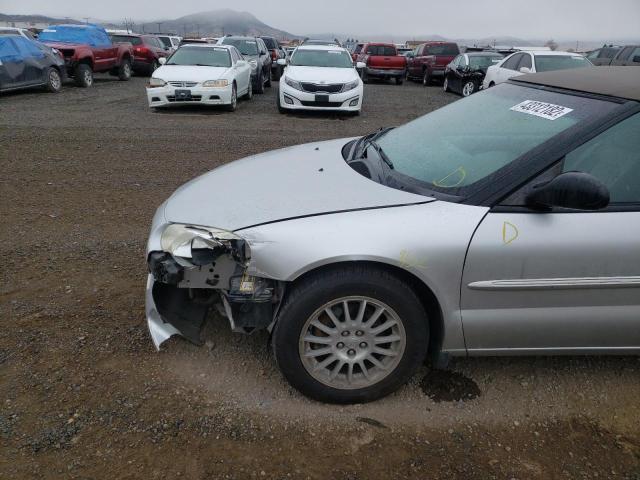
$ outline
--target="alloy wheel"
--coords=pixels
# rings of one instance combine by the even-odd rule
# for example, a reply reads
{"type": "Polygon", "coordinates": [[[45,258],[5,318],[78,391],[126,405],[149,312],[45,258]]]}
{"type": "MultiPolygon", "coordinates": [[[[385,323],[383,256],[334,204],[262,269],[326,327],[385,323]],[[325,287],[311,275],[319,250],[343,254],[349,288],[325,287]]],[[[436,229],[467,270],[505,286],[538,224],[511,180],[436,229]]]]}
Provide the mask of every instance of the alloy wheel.
{"type": "Polygon", "coordinates": [[[49,82],[51,86],[51,87],[54,91],[58,91],[61,87],[61,79],[60,75],[57,70],[53,69],[52,69],[49,74],[49,82]]]}
{"type": "Polygon", "coordinates": [[[323,305],[312,314],[303,327],[299,340],[299,355],[304,367],[311,376],[318,381],[333,388],[347,390],[365,388],[377,383],[393,372],[402,358],[407,342],[404,325],[398,315],[387,305],[372,298],[360,296],[350,296],[331,301],[323,305]]]}
{"type": "Polygon", "coordinates": [[[466,97],[470,95],[474,92],[475,88],[475,84],[472,82],[467,82],[464,86],[462,92],[464,97],[465,96],[466,97]]]}

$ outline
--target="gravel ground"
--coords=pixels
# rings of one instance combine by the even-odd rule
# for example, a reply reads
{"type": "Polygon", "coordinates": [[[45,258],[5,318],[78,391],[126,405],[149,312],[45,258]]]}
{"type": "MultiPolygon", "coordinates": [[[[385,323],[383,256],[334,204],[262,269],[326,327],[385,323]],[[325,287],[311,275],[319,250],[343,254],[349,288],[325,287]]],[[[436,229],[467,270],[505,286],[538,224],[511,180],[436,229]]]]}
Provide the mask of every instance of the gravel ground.
{"type": "Polygon", "coordinates": [[[251,154],[305,142],[364,134],[382,126],[401,124],[458,98],[434,86],[367,84],[363,114],[357,118],[328,115],[278,115],[275,88],[240,104],[237,113],[192,108],[153,113],[147,107],[142,77],[123,84],[103,76],[90,90],[68,86],[58,95],[30,92],[0,96],[0,252],[4,267],[0,273],[0,479],[17,478],[297,478],[304,479],[429,478],[500,479],[601,478],[640,479],[640,360],[634,357],[457,359],[448,372],[432,372],[426,367],[401,391],[373,404],[338,407],[319,404],[303,398],[283,381],[268,350],[266,335],[233,336],[222,319],[213,316],[202,333],[207,346],[199,348],[173,338],[156,354],[147,333],[144,317],[145,240],[154,210],[178,185],[217,166],[251,154]]]}

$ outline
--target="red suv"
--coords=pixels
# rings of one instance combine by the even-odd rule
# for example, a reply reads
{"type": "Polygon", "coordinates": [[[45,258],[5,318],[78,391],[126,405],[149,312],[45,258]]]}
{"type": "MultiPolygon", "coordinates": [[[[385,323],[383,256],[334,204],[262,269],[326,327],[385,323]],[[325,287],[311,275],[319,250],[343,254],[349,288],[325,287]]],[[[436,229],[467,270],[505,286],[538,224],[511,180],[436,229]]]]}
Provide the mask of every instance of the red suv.
{"type": "Polygon", "coordinates": [[[110,34],[113,43],[130,43],[133,47],[133,72],[151,75],[160,65],[159,58],[166,57],[170,54],[169,48],[165,46],[157,36],[153,35],[125,34],[110,34]]]}
{"type": "Polygon", "coordinates": [[[407,55],[407,76],[411,79],[422,80],[424,85],[429,85],[434,78],[440,79],[444,79],[446,66],[460,53],[458,44],[450,42],[438,42],[434,41],[422,44],[415,48],[415,50],[407,55]]]}

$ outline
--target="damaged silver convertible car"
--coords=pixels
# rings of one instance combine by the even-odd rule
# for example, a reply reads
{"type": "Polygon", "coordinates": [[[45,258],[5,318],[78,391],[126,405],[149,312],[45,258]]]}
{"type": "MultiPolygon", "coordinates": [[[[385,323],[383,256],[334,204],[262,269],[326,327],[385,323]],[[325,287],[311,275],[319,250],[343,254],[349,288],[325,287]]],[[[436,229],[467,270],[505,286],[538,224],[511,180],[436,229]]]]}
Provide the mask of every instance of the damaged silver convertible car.
{"type": "Polygon", "coordinates": [[[361,138],[320,142],[266,153],[225,165],[180,187],[156,212],[148,244],[147,321],[156,348],[172,335],[180,335],[197,344],[208,310],[215,308],[227,317],[233,331],[246,333],[269,328],[276,361],[289,383],[309,397],[330,402],[366,402],[388,394],[408,380],[429,354],[442,363],[451,355],[640,353],[640,85],[631,69],[602,67],[586,72],[566,71],[527,75],[459,101],[395,129],[383,129],[361,138]]]}

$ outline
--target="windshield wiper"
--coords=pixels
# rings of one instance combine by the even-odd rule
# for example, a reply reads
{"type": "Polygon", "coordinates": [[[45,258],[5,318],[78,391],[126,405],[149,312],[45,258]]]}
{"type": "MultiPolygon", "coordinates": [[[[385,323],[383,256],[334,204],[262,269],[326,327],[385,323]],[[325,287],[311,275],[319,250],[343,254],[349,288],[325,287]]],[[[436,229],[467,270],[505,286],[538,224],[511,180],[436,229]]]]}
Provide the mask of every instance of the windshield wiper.
{"type": "Polygon", "coordinates": [[[388,156],[387,156],[382,148],[375,140],[368,140],[366,143],[367,145],[372,147],[376,152],[380,158],[390,169],[394,169],[394,165],[393,163],[388,156]]]}
{"type": "Polygon", "coordinates": [[[357,140],[353,148],[353,152],[350,160],[354,160],[361,157],[368,142],[373,141],[385,134],[389,131],[395,127],[382,127],[374,132],[364,136],[357,140]]]}

